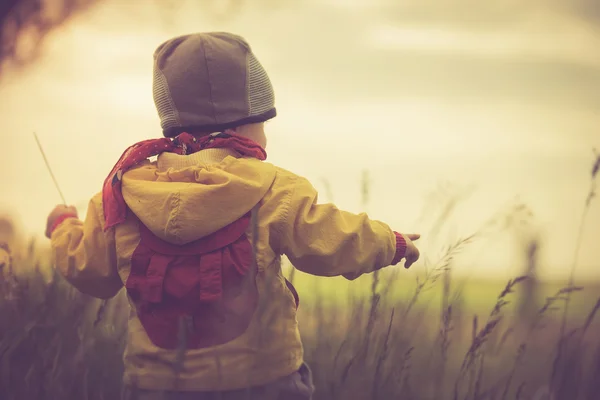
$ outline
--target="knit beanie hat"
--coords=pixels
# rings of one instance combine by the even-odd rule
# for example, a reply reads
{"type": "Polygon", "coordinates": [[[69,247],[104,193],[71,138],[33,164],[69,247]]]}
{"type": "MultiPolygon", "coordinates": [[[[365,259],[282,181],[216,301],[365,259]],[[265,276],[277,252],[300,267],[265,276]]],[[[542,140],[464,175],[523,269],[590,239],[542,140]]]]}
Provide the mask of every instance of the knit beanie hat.
{"type": "Polygon", "coordinates": [[[193,132],[216,132],[246,124],[263,122],[276,116],[273,87],[263,67],[253,54],[249,45],[242,37],[233,34],[221,32],[211,32],[186,35],[173,38],[161,44],[154,52],[153,96],[165,137],[173,137],[184,131],[193,132]]]}

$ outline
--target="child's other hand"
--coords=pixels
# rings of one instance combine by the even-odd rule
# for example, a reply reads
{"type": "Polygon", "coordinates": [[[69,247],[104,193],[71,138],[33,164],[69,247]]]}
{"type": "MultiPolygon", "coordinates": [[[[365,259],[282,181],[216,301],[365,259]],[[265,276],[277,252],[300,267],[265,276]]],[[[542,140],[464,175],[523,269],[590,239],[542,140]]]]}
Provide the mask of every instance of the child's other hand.
{"type": "Polygon", "coordinates": [[[420,234],[402,234],[406,242],[405,263],[405,268],[407,269],[419,259],[420,255],[418,248],[414,245],[413,241],[420,239],[420,234]]]}
{"type": "Polygon", "coordinates": [[[66,215],[75,217],[79,217],[76,209],[74,206],[58,205],[52,210],[48,216],[47,220],[46,233],[46,237],[50,238],[53,229],[56,222],[62,217],[66,215]]]}

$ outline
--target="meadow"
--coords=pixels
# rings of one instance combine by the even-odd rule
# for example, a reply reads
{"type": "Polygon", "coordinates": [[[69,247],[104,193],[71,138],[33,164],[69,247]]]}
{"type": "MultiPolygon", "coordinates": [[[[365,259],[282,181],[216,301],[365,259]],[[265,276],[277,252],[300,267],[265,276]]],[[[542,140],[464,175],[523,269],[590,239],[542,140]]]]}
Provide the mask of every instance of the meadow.
{"type": "MultiPolygon", "coordinates": [[[[521,259],[515,261],[525,266],[524,273],[505,282],[456,278],[452,273],[456,258],[467,247],[496,231],[523,225],[530,213],[524,204],[516,204],[494,216],[475,232],[442,245],[433,258],[425,253],[417,266],[416,279],[408,279],[401,266],[389,267],[350,282],[342,278],[320,278],[298,272],[287,262],[282,271],[300,292],[301,300],[298,316],[305,348],[305,357],[313,371],[317,388],[316,399],[506,400],[510,399],[553,400],[596,400],[600,392],[600,321],[600,282],[587,282],[585,286],[576,286],[573,273],[567,282],[548,282],[537,278],[539,244],[533,236],[524,246],[521,259]]],[[[51,268],[48,245],[39,245],[35,239],[19,236],[14,220],[0,217],[0,398],[4,400],[37,399],[117,399],[121,393],[122,355],[129,307],[124,290],[112,299],[103,301],[82,294],[71,287],[51,268]]],[[[447,197],[428,236],[438,237],[456,201],[447,197]]],[[[592,168],[589,192],[582,217],[582,226],[594,198],[600,159],[598,154],[592,168]]],[[[365,173],[362,188],[363,206],[368,204],[369,182],[365,173]]],[[[333,197],[327,184],[328,198],[333,197]]]]}
{"type": "MultiPolygon", "coordinates": [[[[418,280],[404,278],[402,267],[386,269],[351,282],[338,278],[317,278],[296,271],[287,265],[284,271],[302,294],[298,317],[305,345],[306,357],[314,372],[317,388],[315,399],[465,399],[593,400],[600,394],[600,325],[595,317],[600,307],[600,283],[590,283],[585,287],[538,281],[532,276],[516,277],[508,282],[486,281],[459,281],[451,278],[453,256],[470,243],[468,237],[448,246],[439,261],[419,266],[418,280]]],[[[0,250],[2,274],[0,289],[0,398],[8,400],[27,399],[119,399],[121,385],[123,340],[125,336],[128,305],[124,291],[109,301],[93,299],[74,290],[49,267],[47,249],[29,238],[11,238],[0,250]]],[[[10,227],[12,221],[6,220],[2,224],[10,227]]]]}

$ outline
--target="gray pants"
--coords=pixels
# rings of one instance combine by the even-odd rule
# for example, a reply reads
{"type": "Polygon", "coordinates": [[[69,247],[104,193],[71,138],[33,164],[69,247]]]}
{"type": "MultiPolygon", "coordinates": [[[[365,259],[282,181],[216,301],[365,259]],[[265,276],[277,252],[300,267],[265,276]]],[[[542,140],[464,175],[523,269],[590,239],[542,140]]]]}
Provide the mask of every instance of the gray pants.
{"type": "Polygon", "coordinates": [[[218,392],[189,392],[159,391],[147,390],[129,387],[125,387],[122,396],[122,400],[259,400],[311,400],[314,392],[314,388],[311,369],[304,363],[299,370],[293,374],[266,385],[246,389],[218,392]]]}

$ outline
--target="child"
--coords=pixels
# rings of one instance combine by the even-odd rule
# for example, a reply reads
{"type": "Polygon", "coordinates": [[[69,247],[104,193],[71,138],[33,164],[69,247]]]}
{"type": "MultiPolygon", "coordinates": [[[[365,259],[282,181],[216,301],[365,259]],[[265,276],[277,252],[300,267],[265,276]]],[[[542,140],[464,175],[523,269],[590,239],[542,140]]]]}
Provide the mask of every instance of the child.
{"type": "Polygon", "coordinates": [[[124,285],[131,305],[126,349],[124,354],[126,399],[211,399],[215,398],[310,399],[314,390],[310,371],[303,361],[303,350],[296,320],[298,294],[281,273],[280,256],[285,254],[297,269],[318,276],[345,276],[348,280],[404,260],[406,269],[420,257],[412,241],[419,235],[400,235],[383,223],[343,211],[330,204],[318,205],[316,191],[306,179],[266,162],[264,122],[276,116],[272,83],[244,39],[228,33],[203,33],[177,37],[160,45],[154,55],[153,94],[165,138],[140,142],[126,150],[105,181],[102,192],[91,199],[85,221],[78,220],[75,207],[57,206],[47,218],[47,235],[51,240],[55,264],[68,281],[82,292],[103,299],[114,297],[124,285]],[[158,154],[157,162],[146,160],[158,154]]]}

